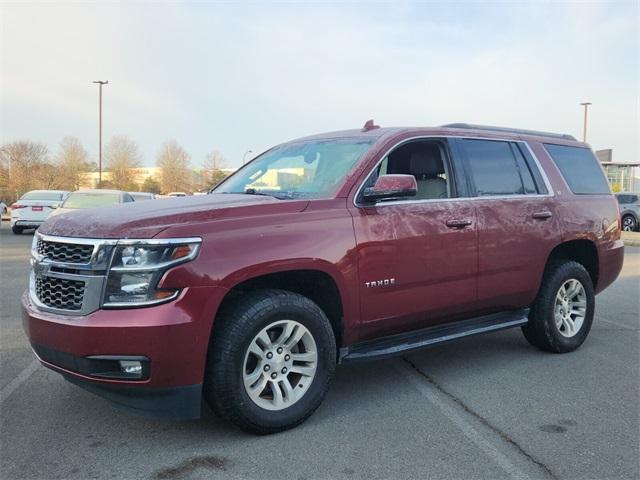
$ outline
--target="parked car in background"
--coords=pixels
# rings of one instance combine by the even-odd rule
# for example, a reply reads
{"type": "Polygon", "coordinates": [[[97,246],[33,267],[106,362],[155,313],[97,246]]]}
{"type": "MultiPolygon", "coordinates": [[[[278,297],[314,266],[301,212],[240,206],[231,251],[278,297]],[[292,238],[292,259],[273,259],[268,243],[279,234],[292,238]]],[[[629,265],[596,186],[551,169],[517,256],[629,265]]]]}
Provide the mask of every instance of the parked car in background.
{"type": "Polygon", "coordinates": [[[128,192],[134,199],[135,201],[139,201],[152,200],[156,199],[156,195],[154,193],[144,192],[128,192]]]}
{"type": "Polygon", "coordinates": [[[621,215],[622,229],[625,231],[638,231],[640,228],[640,194],[634,193],[616,193],[616,197],[618,201],[621,215]]]}
{"type": "Polygon", "coordinates": [[[169,197],[183,197],[187,196],[187,193],[183,192],[170,192],[166,195],[169,197]]]}
{"type": "MultiPolygon", "coordinates": [[[[618,207],[599,163],[589,146],[568,135],[457,124],[431,128],[379,128],[368,121],[363,129],[327,133],[288,142],[268,150],[215,187],[211,195],[95,210],[91,218],[71,214],[47,220],[34,237],[29,290],[22,296],[23,323],[38,360],[74,383],[137,412],[187,418],[199,417],[203,397],[218,415],[244,429],[262,435],[298,426],[322,403],[337,364],[384,358],[476,334],[520,326],[527,341],[542,350],[557,353],[573,352],[586,340],[594,320],[595,296],[614,282],[622,267],[624,253],[618,207]]],[[[550,373],[546,381],[557,384],[559,376],[550,373]]]]}
{"type": "Polygon", "coordinates": [[[115,190],[98,189],[100,190],[83,190],[70,193],[62,204],[55,211],[54,216],[78,209],[84,209],[130,202],[135,202],[134,198],[127,192],[115,190]]]}
{"type": "Polygon", "coordinates": [[[70,192],[61,190],[35,190],[26,193],[17,201],[11,205],[11,218],[10,223],[13,233],[17,234],[21,234],[25,229],[38,228],[54,210],[58,208],[61,203],[70,192]]]}

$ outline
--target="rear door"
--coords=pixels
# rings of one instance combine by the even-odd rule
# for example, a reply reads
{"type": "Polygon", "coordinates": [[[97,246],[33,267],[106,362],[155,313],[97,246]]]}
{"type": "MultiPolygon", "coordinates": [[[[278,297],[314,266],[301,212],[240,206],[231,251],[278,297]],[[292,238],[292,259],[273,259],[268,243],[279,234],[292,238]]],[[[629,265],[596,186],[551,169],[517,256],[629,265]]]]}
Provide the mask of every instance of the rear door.
{"type": "MultiPolygon", "coordinates": [[[[475,203],[467,198],[460,198],[454,183],[455,173],[445,140],[428,140],[431,148],[436,141],[442,148],[445,170],[438,178],[446,178],[447,188],[446,198],[393,200],[367,206],[358,197],[352,210],[357,246],[361,316],[361,338],[369,338],[429,326],[462,316],[473,309],[476,298],[477,249],[475,203]]],[[[398,173],[411,174],[408,158],[399,158],[396,166],[392,168],[387,155],[371,174],[398,173]]],[[[404,148],[408,148],[406,144],[392,151],[390,156],[404,148]]]]}
{"type": "Polygon", "coordinates": [[[475,197],[478,234],[478,311],[485,313],[527,306],[534,300],[549,253],[560,241],[562,232],[551,188],[540,166],[525,142],[465,138],[456,140],[456,146],[463,158],[471,192],[475,197]]]}

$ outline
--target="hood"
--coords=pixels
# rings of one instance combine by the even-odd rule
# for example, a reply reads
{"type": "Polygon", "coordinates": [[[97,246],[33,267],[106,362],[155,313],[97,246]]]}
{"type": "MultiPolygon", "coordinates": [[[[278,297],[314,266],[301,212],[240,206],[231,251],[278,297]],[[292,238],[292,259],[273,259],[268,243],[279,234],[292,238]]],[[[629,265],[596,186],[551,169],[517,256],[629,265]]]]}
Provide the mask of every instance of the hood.
{"type": "Polygon", "coordinates": [[[238,194],[214,194],[199,196],[179,197],[149,201],[126,203],[103,207],[84,209],[60,209],[55,216],[49,217],[39,229],[41,233],[48,235],[87,238],[107,238],[111,239],[132,238],[151,238],[170,226],[196,224],[223,217],[261,215],[267,214],[272,210],[279,213],[303,211],[309,201],[295,201],[279,200],[269,196],[238,194]]]}

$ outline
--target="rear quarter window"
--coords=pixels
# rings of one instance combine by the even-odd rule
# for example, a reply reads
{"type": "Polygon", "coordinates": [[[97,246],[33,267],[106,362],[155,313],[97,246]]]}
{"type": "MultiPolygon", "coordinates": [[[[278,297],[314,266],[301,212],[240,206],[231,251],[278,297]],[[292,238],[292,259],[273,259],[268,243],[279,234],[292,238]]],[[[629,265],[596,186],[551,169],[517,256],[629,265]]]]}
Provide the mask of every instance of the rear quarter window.
{"type": "Polygon", "coordinates": [[[545,148],[557,166],[572,192],[575,194],[607,194],[611,193],[608,183],[599,164],[597,159],[590,149],[586,148],[551,144],[544,144],[545,148]]]}

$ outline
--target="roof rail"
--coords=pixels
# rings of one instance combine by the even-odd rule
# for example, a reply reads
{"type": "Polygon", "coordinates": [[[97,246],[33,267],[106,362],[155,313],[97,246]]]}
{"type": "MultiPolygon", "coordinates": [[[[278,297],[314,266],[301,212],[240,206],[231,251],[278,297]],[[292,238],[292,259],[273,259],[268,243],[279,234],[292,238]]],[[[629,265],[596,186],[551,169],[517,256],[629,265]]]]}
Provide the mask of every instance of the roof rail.
{"type": "Polygon", "coordinates": [[[463,123],[452,123],[450,124],[442,125],[442,127],[449,128],[453,128],[477,130],[481,130],[501,132],[512,133],[544,137],[563,139],[575,141],[577,140],[574,136],[567,134],[559,134],[533,130],[509,128],[463,123]]]}

